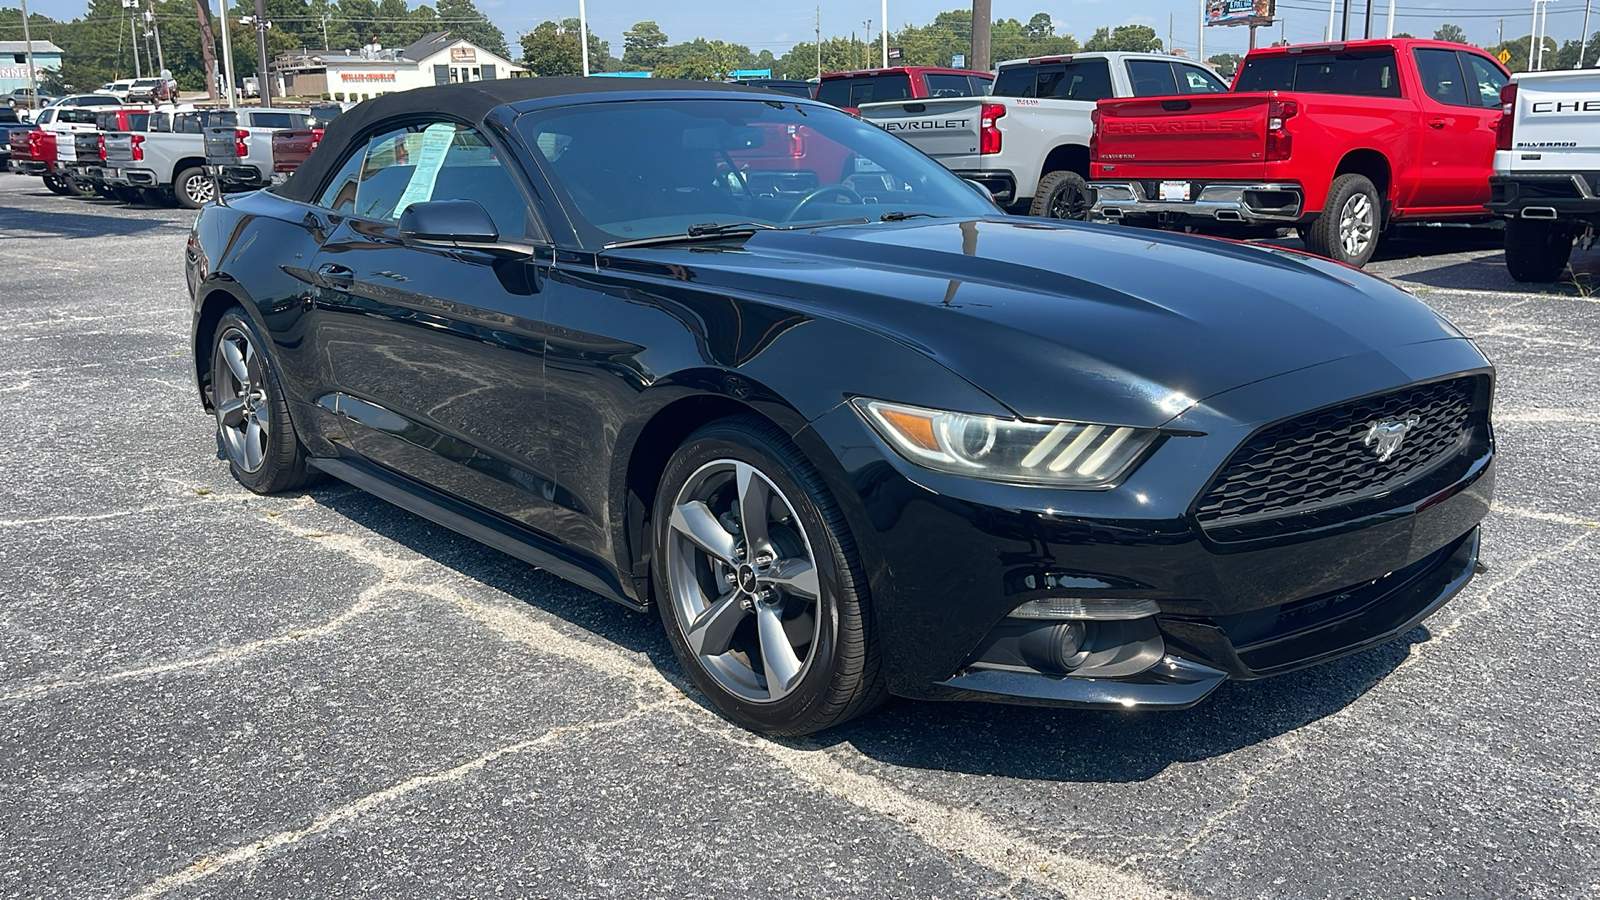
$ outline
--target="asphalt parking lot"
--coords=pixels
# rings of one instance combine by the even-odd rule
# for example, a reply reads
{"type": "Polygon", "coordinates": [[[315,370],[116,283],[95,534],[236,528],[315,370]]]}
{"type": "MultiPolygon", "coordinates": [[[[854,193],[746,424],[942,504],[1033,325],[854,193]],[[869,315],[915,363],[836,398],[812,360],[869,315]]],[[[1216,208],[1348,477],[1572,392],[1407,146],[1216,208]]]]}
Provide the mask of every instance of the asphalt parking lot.
{"type": "Polygon", "coordinates": [[[1501,452],[1496,507],[1485,525],[1483,573],[1439,614],[1397,642],[1305,672],[1224,688],[1192,711],[1141,715],[896,702],[869,718],[800,742],[765,741],[723,723],[687,685],[654,618],[635,614],[335,482],[296,495],[256,498],[231,480],[192,389],[181,253],[191,213],[51,196],[36,178],[0,174],[0,587],[0,897],[479,896],[1576,898],[1600,893],[1600,602],[1600,292],[1590,289],[1600,251],[1577,254],[1574,282],[1532,294],[1508,279],[1492,238],[1433,228],[1392,242],[1372,270],[1401,282],[1476,338],[1500,368],[1496,423],[1501,452]]]}

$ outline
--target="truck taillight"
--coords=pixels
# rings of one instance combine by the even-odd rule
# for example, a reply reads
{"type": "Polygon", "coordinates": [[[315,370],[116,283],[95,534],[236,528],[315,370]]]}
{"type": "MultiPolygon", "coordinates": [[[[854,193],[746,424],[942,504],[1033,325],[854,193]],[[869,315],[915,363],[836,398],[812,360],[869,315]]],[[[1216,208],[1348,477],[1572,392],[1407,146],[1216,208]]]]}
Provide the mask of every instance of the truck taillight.
{"type": "Polygon", "coordinates": [[[107,155],[105,141],[105,137],[102,135],[97,138],[98,151],[97,152],[98,157],[102,162],[106,161],[107,155]]]}
{"type": "Polygon", "coordinates": [[[805,148],[803,136],[799,133],[798,126],[790,125],[786,129],[789,142],[789,150],[791,157],[798,159],[805,155],[805,148]]]}
{"type": "Polygon", "coordinates": [[[1101,120],[1100,110],[1096,108],[1090,113],[1091,125],[1091,131],[1089,139],[1089,156],[1091,164],[1099,162],[1098,138],[1101,120]]]}
{"type": "Polygon", "coordinates": [[[1496,134],[1496,150],[1513,150],[1514,117],[1515,106],[1518,84],[1509,82],[1500,89],[1501,116],[1497,123],[1496,134]]]}
{"type": "Polygon", "coordinates": [[[142,148],[142,144],[145,139],[145,135],[132,135],[130,138],[131,152],[131,156],[134,161],[143,161],[144,155],[142,148]]]}
{"type": "Polygon", "coordinates": [[[997,121],[1006,114],[1006,106],[999,104],[982,104],[980,111],[980,154],[997,154],[1001,152],[1002,146],[1002,135],[997,125],[997,121]]]}
{"type": "Polygon", "coordinates": [[[249,136],[249,132],[241,129],[235,132],[235,142],[236,155],[240,158],[244,158],[249,155],[247,143],[249,136]]]}
{"type": "Polygon", "coordinates": [[[1265,154],[1265,161],[1284,161],[1290,158],[1292,150],[1292,137],[1286,127],[1288,120],[1298,114],[1298,101],[1270,99],[1267,108],[1267,128],[1265,154]]]}

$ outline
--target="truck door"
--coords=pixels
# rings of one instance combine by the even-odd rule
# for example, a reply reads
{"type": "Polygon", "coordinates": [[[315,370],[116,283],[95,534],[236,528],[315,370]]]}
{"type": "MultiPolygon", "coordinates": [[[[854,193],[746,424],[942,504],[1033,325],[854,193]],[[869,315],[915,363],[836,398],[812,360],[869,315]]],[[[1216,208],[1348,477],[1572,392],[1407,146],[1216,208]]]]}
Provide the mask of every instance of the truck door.
{"type": "Polygon", "coordinates": [[[1492,167],[1498,116],[1498,86],[1506,81],[1498,69],[1474,54],[1441,48],[1418,48],[1413,51],[1423,95],[1417,98],[1421,123],[1416,189],[1411,208],[1478,212],[1489,197],[1488,180],[1492,167]],[[1494,85],[1494,97],[1485,96],[1490,84],[1494,85]]]}

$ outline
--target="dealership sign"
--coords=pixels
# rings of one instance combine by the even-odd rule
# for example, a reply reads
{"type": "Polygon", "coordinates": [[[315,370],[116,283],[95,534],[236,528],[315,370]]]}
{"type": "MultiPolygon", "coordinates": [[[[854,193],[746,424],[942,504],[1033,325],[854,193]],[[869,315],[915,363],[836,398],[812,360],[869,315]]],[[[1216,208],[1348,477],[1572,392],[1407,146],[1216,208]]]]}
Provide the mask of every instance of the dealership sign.
{"type": "Polygon", "coordinates": [[[1273,21],[1275,13],[1275,0],[1206,0],[1206,25],[1260,25],[1269,24],[1273,21]]]}
{"type": "Polygon", "coordinates": [[[392,72],[339,72],[340,81],[349,82],[395,82],[397,76],[392,72]]]}
{"type": "Polygon", "coordinates": [[[476,53],[475,48],[463,46],[451,47],[450,55],[451,61],[457,63],[476,63],[476,53]]]}

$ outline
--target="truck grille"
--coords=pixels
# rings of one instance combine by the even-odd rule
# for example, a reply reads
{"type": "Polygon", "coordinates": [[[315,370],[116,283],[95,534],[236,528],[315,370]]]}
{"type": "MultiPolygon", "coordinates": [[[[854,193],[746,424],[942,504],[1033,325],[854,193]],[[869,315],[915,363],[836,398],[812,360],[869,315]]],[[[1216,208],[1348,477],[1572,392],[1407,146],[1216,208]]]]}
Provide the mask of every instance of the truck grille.
{"type": "Polygon", "coordinates": [[[1196,515],[1203,528],[1225,527],[1299,514],[1379,495],[1420,477],[1451,458],[1469,432],[1469,423],[1480,379],[1465,377],[1407,388],[1314,411],[1259,431],[1237,450],[1197,503],[1196,515]],[[1391,458],[1381,462],[1368,438],[1374,422],[1412,422],[1391,458]]]}

